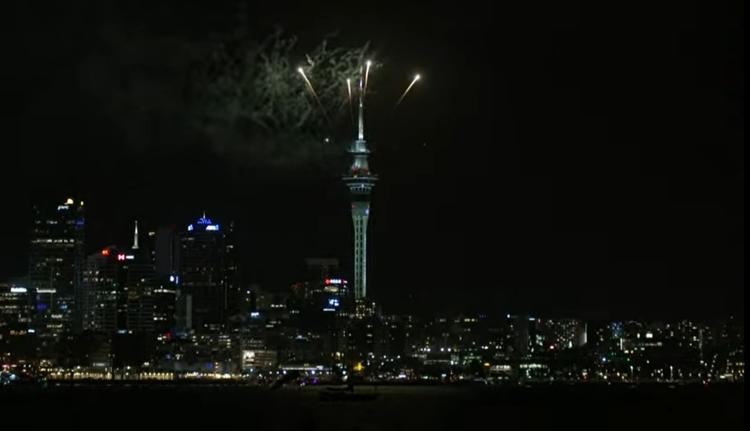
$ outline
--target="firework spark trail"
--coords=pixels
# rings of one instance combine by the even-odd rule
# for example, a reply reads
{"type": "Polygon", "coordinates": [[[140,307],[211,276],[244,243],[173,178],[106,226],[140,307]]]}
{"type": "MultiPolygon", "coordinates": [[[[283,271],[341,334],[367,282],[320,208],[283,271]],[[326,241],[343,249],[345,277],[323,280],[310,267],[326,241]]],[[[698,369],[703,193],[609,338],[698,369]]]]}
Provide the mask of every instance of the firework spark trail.
{"type": "Polygon", "coordinates": [[[317,103],[320,108],[323,115],[328,123],[330,124],[330,119],[327,114],[327,113],[318,96],[311,82],[306,75],[303,68],[299,67],[297,70],[303,78],[307,86],[317,103]]]}
{"type": "Polygon", "coordinates": [[[306,75],[302,67],[298,67],[298,71],[301,75],[306,83],[307,86],[313,96],[319,101],[317,94],[314,89],[310,81],[306,75]]]}
{"type": "Polygon", "coordinates": [[[348,101],[350,112],[353,108],[353,95],[352,90],[351,79],[347,78],[346,81],[348,97],[348,101]]]}
{"type": "Polygon", "coordinates": [[[372,63],[369,59],[366,63],[366,67],[364,81],[364,89],[365,93],[367,91],[367,87],[369,75],[369,71],[372,63]]]}
{"type": "Polygon", "coordinates": [[[398,107],[415,83],[421,78],[419,74],[416,74],[412,82],[410,84],[405,90],[394,106],[394,110],[398,107]]]}
{"type": "Polygon", "coordinates": [[[351,79],[347,78],[346,81],[348,96],[348,102],[350,117],[353,122],[353,111],[352,98],[352,94],[351,79]]]}

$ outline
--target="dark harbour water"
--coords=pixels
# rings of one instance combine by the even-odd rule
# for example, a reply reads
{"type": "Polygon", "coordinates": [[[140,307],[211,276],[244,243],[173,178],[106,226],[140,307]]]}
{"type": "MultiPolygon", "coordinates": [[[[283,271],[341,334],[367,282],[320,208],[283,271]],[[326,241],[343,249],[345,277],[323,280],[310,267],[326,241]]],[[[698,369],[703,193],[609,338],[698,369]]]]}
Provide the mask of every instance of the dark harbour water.
{"type": "Polygon", "coordinates": [[[330,401],[321,397],[322,388],[283,388],[273,391],[266,388],[229,385],[185,385],[165,384],[143,385],[90,385],[0,390],[0,412],[3,424],[27,426],[33,429],[43,426],[74,430],[103,429],[181,429],[284,430],[289,429],[312,430],[514,430],[586,429],[599,430],[739,430],[744,428],[744,385],[694,386],[669,387],[664,385],[630,387],[597,385],[549,386],[529,388],[509,387],[401,386],[357,387],[355,392],[363,394],[377,393],[375,399],[330,401]]]}

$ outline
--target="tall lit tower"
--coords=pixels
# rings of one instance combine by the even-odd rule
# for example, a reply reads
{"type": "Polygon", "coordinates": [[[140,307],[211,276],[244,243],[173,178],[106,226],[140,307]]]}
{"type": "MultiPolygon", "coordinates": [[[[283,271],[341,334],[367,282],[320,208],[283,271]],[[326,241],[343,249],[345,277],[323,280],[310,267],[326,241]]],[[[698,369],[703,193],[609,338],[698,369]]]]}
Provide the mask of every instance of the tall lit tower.
{"type": "Polygon", "coordinates": [[[368,163],[369,152],[364,134],[364,111],[363,104],[364,92],[363,77],[359,81],[358,120],[358,133],[357,138],[352,144],[348,152],[352,155],[352,163],[348,173],[343,176],[343,180],[349,188],[352,198],[352,217],[354,228],[354,292],[356,301],[366,299],[367,287],[367,228],[370,209],[370,195],[378,177],[371,172],[368,163]]]}

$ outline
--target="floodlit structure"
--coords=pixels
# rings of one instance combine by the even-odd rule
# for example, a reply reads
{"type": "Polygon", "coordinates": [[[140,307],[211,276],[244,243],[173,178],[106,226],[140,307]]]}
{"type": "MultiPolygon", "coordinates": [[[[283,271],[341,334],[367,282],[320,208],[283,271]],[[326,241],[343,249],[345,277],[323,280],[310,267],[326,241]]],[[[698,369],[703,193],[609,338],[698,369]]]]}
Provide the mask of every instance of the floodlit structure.
{"type": "Polygon", "coordinates": [[[364,133],[364,108],[363,104],[364,92],[364,79],[360,77],[359,86],[358,115],[358,132],[357,139],[353,142],[348,151],[352,156],[352,163],[348,173],[343,176],[343,180],[350,190],[352,201],[352,217],[354,229],[354,298],[359,301],[365,299],[367,294],[367,230],[370,211],[370,198],[372,190],[378,178],[371,172],[368,163],[369,151],[364,133]]]}

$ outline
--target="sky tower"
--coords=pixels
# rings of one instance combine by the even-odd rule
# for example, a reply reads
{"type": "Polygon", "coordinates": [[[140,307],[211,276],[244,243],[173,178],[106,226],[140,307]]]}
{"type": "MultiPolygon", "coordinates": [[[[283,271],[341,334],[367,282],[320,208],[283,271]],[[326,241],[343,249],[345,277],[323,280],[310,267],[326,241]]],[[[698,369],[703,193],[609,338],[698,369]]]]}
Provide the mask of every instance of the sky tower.
{"type": "Polygon", "coordinates": [[[378,177],[369,170],[368,159],[369,152],[364,135],[364,114],[363,110],[364,86],[364,77],[360,77],[359,84],[358,113],[358,133],[357,138],[351,145],[348,151],[352,156],[352,163],[348,172],[343,176],[343,180],[350,190],[352,199],[352,217],[354,228],[354,290],[355,300],[362,300],[366,298],[367,288],[367,230],[370,207],[370,195],[378,177]]]}

